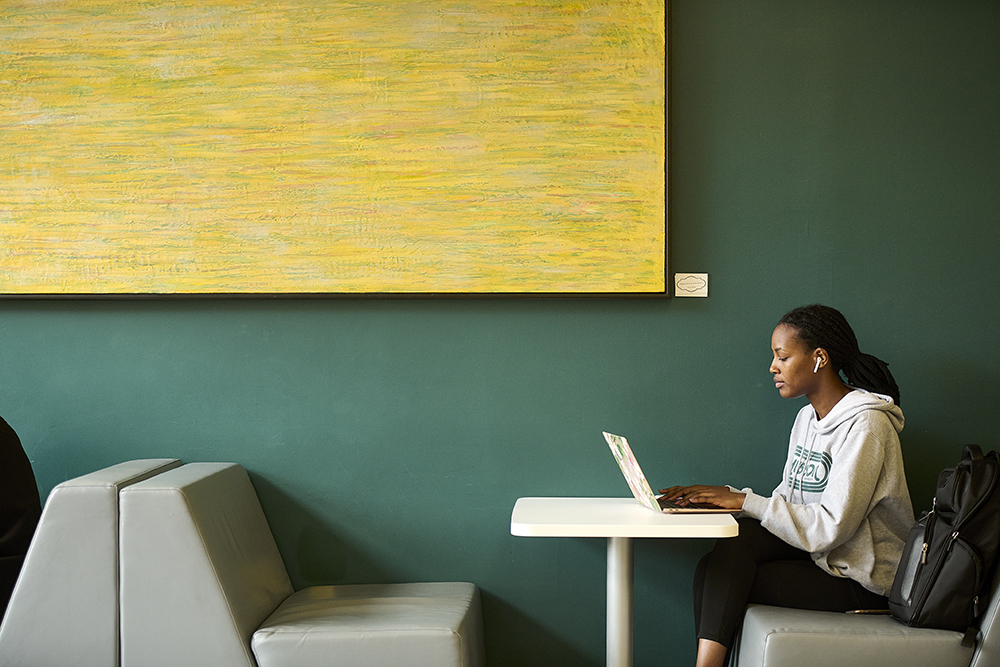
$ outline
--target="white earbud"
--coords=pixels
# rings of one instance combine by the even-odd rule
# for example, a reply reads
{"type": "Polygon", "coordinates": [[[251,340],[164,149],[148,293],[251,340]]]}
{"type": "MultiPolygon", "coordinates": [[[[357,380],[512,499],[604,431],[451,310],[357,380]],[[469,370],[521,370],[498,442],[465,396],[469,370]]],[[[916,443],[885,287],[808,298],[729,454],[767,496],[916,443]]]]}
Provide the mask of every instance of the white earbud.
{"type": "Polygon", "coordinates": [[[814,374],[817,373],[822,359],[818,356],[814,370],[814,374]]]}

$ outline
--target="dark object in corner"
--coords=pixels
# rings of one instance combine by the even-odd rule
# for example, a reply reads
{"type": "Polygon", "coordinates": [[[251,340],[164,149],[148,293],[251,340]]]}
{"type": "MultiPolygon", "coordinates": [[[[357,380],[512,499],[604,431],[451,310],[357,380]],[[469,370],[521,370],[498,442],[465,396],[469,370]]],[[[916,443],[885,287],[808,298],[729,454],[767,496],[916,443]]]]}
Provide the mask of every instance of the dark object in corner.
{"type": "Polygon", "coordinates": [[[995,450],[984,455],[978,445],[967,445],[957,466],[944,470],[939,477],[933,508],[914,525],[910,532],[888,601],[893,615],[908,626],[966,631],[963,646],[972,646],[977,633],[980,615],[988,604],[988,587],[992,579],[1000,545],[1000,526],[996,518],[1000,512],[1000,456],[995,450]]]}
{"type": "Polygon", "coordinates": [[[0,417],[0,619],[5,610],[16,582],[41,513],[41,505],[35,478],[29,461],[14,430],[0,417]]]}

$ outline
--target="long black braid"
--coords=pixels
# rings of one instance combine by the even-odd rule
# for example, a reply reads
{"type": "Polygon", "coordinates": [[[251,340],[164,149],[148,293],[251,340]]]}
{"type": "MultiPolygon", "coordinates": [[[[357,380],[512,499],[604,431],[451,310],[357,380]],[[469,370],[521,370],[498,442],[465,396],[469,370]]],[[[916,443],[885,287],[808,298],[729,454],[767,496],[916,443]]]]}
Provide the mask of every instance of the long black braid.
{"type": "Polygon", "coordinates": [[[898,406],[900,400],[899,389],[885,362],[871,355],[860,352],[855,334],[844,316],[834,308],[816,304],[793,309],[781,318],[780,323],[796,328],[799,339],[810,349],[824,348],[830,356],[830,361],[835,371],[843,371],[849,385],[865,390],[890,396],[898,406]]]}

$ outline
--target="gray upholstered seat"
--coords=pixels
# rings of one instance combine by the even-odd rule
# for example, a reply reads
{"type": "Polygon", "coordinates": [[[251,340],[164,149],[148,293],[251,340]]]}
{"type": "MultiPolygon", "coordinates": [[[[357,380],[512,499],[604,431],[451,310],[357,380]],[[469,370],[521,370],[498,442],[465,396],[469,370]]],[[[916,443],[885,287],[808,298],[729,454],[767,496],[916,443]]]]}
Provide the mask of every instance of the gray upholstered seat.
{"type": "Polygon", "coordinates": [[[61,483],[52,490],[46,502],[0,630],[0,664],[4,667],[57,667],[63,665],[78,667],[114,667],[119,664],[118,567],[119,490],[181,465],[177,459],[151,459],[126,462],[61,483]]]}
{"type": "Polygon", "coordinates": [[[464,666],[480,664],[479,653],[482,649],[479,591],[472,583],[406,583],[400,584],[324,586],[304,589],[291,596],[267,619],[254,635],[251,645],[261,667],[294,667],[300,665],[342,664],[357,667],[379,667],[387,665],[406,665],[410,667],[464,666]]]}
{"type": "Polygon", "coordinates": [[[743,625],[736,664],[740,667],[843,667],[859,665],[918,667],[990,667],[1000,664],[1000,571],[993,580],[991,601],[981,620],[980,633],[974,648],[961,646],[964,633],[949,631],[906,627],[888,615],[862,615],[809,611],[767,606],[752,606],[748,608],[743,625]]]}
{"type": "Polygon", "coordinates": [[[351,667],[400,664],[445,667],[474,667],[483,663],[482,623],[478,590],[473,584],[403,584],[315,587],[294,593],[256,495],[244,469],[236,464],[196,462],[126,489],[121,494],[122,667],[257,667],[336,665],[351,667]]]}

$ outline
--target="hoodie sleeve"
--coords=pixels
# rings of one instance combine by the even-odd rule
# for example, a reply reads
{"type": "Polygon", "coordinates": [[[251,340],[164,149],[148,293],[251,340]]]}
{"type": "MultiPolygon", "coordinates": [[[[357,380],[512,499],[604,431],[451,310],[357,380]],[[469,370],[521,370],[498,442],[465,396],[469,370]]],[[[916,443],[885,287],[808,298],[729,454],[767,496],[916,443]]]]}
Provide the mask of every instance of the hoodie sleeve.
{"type": "Polygon", "coordinates": [[[789,501],[793,494],[787,485],[787,466],[786,478],[771,497],[762,497],[747,489],[743,509],[746,515],[759,519],[765,528],[791,545],[811,553],[828,552],[850,539],[856,532],[871,508],[885,455],[886,429],[893,429],[888,422],[870,411],[865,411],[841,427],[847,429],[846,434],[840,434],[839,443],[831,452],[833,460],[827,484],[817,501],[802,504],[789,501]]]}

